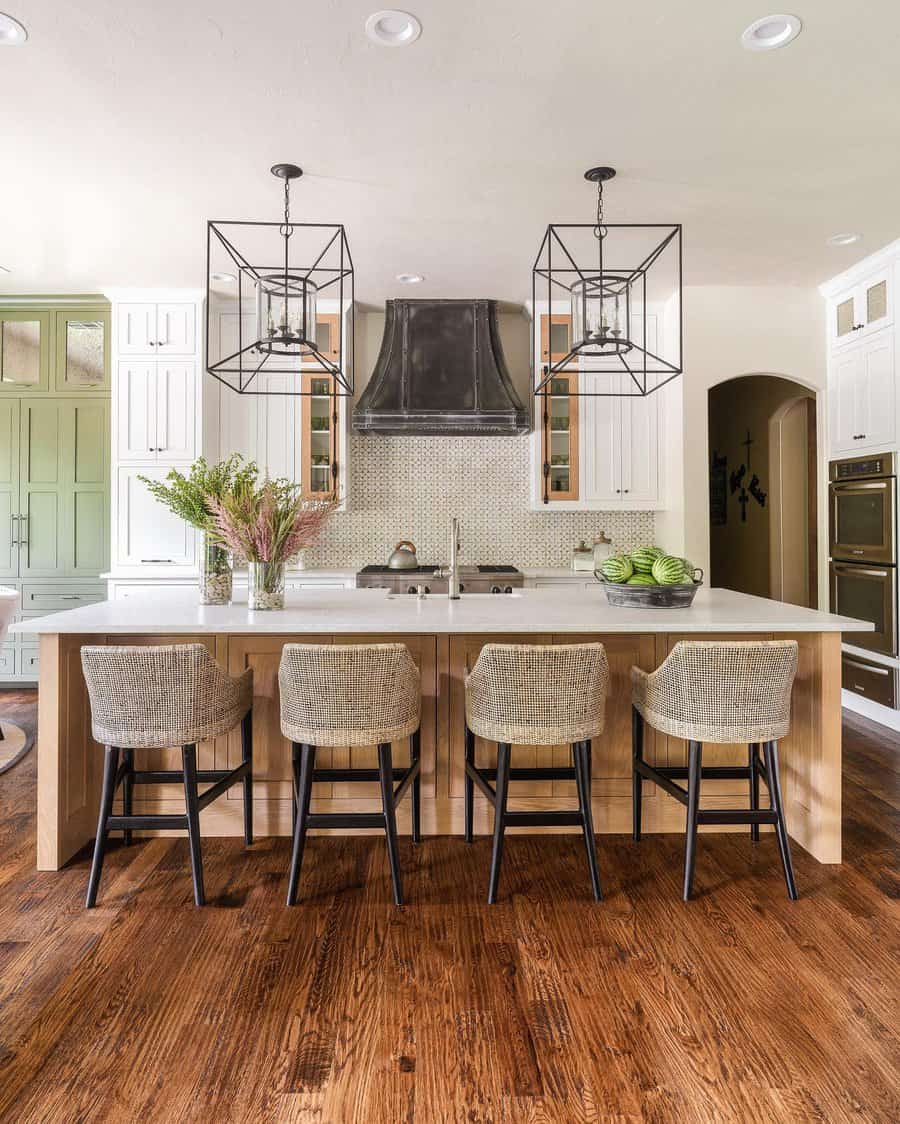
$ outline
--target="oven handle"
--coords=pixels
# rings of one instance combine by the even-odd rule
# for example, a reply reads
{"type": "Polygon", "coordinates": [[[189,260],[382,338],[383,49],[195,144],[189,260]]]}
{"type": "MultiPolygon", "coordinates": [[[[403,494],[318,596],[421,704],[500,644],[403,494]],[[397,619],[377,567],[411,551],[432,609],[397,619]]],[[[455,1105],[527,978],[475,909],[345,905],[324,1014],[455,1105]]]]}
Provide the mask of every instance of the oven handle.
{"type": "Polygon", "coordinates": [[[873,569],[852,563],[846,564],[832,561],[832,569],[837,572],[861,574],[876,577],[889,577],[889,570],[873,569]]]}
{"type": "Polygon", "coordinates": [[[866,672],[886,676],[890,675],[890,669],[878,667],[872,664],[866,664],[852,659],[844,655],[843,662],[847,665],[857,668],[866,672]]]}
{"type": "Polygon", "coordinates": [[[855,483],[843,482],[830,484],[832,492],[844,491],[885,490],[890,487],[889,481],[876,481],[867,483],[859,482],[855,483]]]}

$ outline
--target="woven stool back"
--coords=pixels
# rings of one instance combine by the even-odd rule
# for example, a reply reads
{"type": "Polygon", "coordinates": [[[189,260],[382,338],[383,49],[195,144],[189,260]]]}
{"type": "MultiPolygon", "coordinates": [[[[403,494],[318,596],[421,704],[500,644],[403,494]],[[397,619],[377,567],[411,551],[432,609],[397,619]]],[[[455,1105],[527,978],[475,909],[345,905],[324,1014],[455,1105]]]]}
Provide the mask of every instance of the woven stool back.
{"type": "Polygon", "coordinates": [[[81,648],[82,666],[91,706],[93,738],[100,743],[125,748],[160,748],[197,743],[231,731],[249,710],[252,700],[252,669],[235,680],[220,669],[204,645],[198,644],[154,646],[88,646],[81,648]]]}
{"type": "Polygon", "coordinates": [[[488,644],[483,647],[466,684],[466,713],[468,726],[477,735],[490,740],[508,743],[552,745],[590,739],[603,731],[609,673],[605,650],[599,643],[569,645],[528,645],[488,644]]]}
{"type": "Polygon", "coordinates": [[[398,740],[414,733],[420,727],[421,693],[419,672],[406,646],[397,644],[346,645],[288,644],[283,647],[279,676],[282,733],[291,741],[319,746],[370,745],[398,740]]]}
{"type": "Polygon", "coordinates": [[[677,643],[660,667],[650,674],[632,669],[635,706],[651,726],[664,732],[690,740],[726,743],[745,743],[780,739],[789,730],[791,693],[797,665],[798,644],[794,641],[702,642],[681,641],[677,643]]]}

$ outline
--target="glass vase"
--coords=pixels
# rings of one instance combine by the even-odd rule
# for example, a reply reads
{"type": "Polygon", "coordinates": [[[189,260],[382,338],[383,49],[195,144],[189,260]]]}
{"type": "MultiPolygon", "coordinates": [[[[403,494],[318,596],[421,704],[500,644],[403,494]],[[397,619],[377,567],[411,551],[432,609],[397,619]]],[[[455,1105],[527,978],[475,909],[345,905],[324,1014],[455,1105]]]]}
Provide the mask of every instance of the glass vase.
{"type": "Polygon", "coordinates": [[[250,610],[271,610],[284,608],[284,590],[285,568],[284,563],[248,561],[248,606],[250,610]]]}
{"type": "Polygon", "coordinates": [[[201,603],[205,605],[225,605],[230,603],[232,598],[233,574],[232,558],[229,549],[208,534],[204,534],[201,553],[199,582],[201,603]]]}

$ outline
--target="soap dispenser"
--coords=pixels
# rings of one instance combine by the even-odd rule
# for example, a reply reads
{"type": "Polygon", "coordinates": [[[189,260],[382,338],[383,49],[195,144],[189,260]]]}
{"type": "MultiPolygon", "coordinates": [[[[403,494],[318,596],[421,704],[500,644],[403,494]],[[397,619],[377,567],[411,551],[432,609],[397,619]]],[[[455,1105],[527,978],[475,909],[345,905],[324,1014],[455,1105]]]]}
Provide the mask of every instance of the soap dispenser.
{"type": "Polygon", "coordinates": [[[594,539],[593,550],[593,560],[592,567],[595,571],[600,569],[603,561],[613,556],[613,550],[612,541],[606,536],[605,531],[601,531],[598,537],[594,539]]]}

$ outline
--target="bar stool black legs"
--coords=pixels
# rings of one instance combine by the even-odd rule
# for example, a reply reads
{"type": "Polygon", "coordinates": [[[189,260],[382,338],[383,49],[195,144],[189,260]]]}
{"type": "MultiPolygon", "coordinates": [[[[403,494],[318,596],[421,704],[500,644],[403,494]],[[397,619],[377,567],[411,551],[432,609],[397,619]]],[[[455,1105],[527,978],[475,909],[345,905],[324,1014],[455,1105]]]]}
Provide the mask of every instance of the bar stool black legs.
{"type": "Polygon", "coordinates": [[[688,777],[685,856],[683,890],[683,901],[691,899],[695,864],[700,792],[700,784],[702,773],[702,744],[691,740],[688,744],[688,777]]]}
{"type": "Polygon", "coordinates": [[[784,813],[778,762],[777,740],[763,742],[764,763],[760,759],[758,742],[748,745],[748,766],[702,766],[702,742],[688,741],[688,766],[652,767],[643,758],[643,719],[635,707],[633,711],[633,773],[634,785],[633,838],[639,841],[641,834],[640,794],[643,780],[652,781],[687,808],[683,896],[686,902],[692,895],[698,825],[706,824],[750,824],[752,840],[759,841],[759,824],[774,825],[789,898],[794,901],[798,898],[784,813]],[[749,781],[750,809],[699,809],[700,787],[702,779],[745,779],[749,781]],[[759,782],[761,778],[769,789],[770,808],[759,808],[759,782]],[[675,783],[679,779],[687,779],[687,789],[675,783]]]}
{"type": "Polygon", "coordinates": [[[594,900],[602,899],[590,800],[591,778],[591,742],[587,740],[572,743],[573,765],[566,767],[510,768],[510,743],[498,742],[497,769],[483,769],[476,766],[474,760],[475,736],[467,727],[465,766],[465,838],[468,843],[473,840],[474,789],[476,785],[494,807],[493,843],[488,895],[488,904],[494,904],[497,898],[506,826],[552,826],[557,825],[578,826],[582,828],[594,900]],[[508,811],[509,782],[517,780],[547,780],[552,779],[575,780],[578,793],[578,811],[508,811]]]}
{"type": "Polygon", "coordinates": [[[118,779],[119,767],[119,749],[112,746],[105,746],[104,771],[98,825],[86,899],[86,907],[91,908],[95,906],[102,871],[113,801],[118,779]]]}
{"type": "Polygon", "coordinates": [[[199,819],[199,798],[196,759],[196,746],[186,744],[182,749],[183,773],[187,824],[195,905],[200,906],[205,905],[205,897],[199,819]]]}
{"type": "Polygon", "coordinates": [[[767,741],[764,745],[766,783],[769,789],[771,806],[776,814],[775,828],[778,845],[789,896],[794,901],[799,897],[795,881],[789,843],[784,814],[779,771],[777,741],[767,741]]]}
{"type": "Polygon", "coordinates": [[[97,832],[86,898],[86,908],[95,906],[110,831],[122,829],[124,841],[130,843],[132,830],[186,829],[188,833],[195,905],[205,905],[205,895],[199,817],[200,811],[238,782],[242,782],[244,793],[245,843],[252,844],[252,758],[251,717],[249,712],[242,724],[242,763],[233,770],[197,770],[196,744],[182,746],[182,770],[135,770],[134,765],[134,750],[107,746],[105,750],[104,772],[97,832]],[[184,787],[185,814],[133,814],[133,786],[137,784],[160,784],[179,783],[184,787]],[[114,794],[121,783],[123,806],[121,815],[113,815],[114,794]],[[201,794],[198,787],[204,782],[212,786],[201,794]]]}
{"type": "MultiPolygon", "coordinates": [[[[507,807],[510,773],[510,755],[511,749],[509,743],[498,743],[498,759],[495,779],[493,842],[488,897],[488,903],[493,905],[496,901],[502,858],[504,836],[508,813],[507,807]]],[[[471,824],[467,833],[471,836],[471,824]]]]}
{"type": "Polygon", "coordinates": [[[292,854],[286,903],[291,907],[296,901],[308,827],[382,827],[385,831],[394,901],[398,905],[404,904],[395,809],[410,788],[412,797],[412,840],[419,843],[421,837],[421,785],[420,732],[410,735],[410,767],[397,769],[393,768],[391,743],[378,744],[378,768],[315,769],[316,746],[293,742],[292,747],[294,801],[292,854]],[[382,801],[382,813],[333,813],[311,814],[309,810],[312,786],[316,782],[369,782],[378,780],[382,801]]]}

